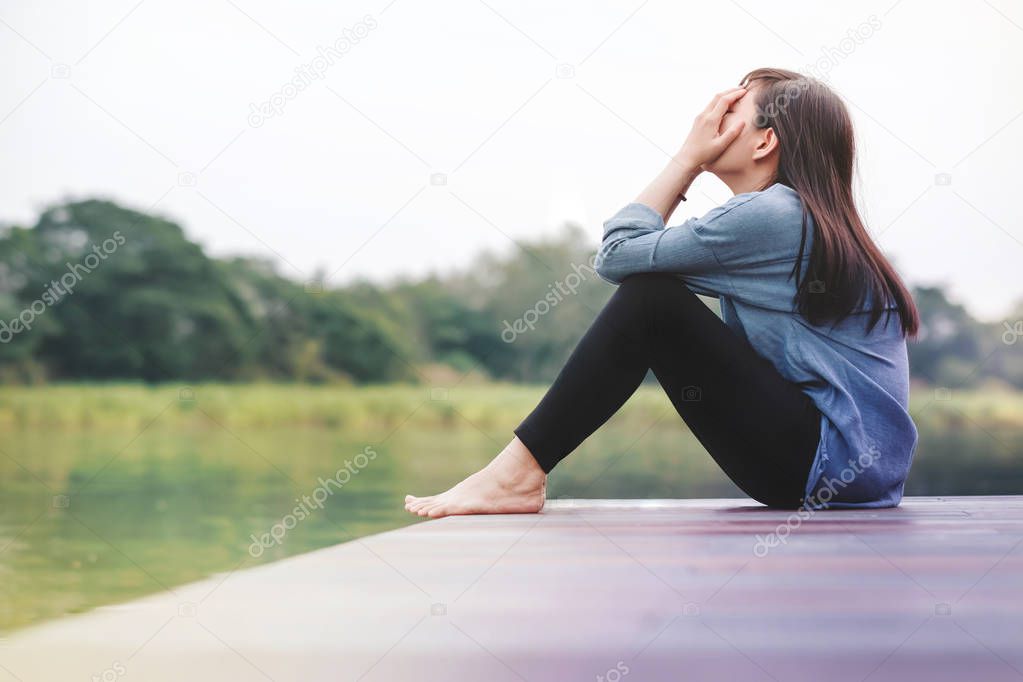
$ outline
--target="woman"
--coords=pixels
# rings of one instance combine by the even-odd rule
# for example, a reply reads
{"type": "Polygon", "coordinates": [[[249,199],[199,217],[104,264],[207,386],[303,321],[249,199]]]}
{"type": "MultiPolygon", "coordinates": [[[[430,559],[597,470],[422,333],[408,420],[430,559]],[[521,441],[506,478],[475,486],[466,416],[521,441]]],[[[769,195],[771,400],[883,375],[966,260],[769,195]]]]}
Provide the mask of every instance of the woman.
{"type": "Polygon", "coordinates": [[[546,396],[515,431],[515,437],[489,465],[439,496],[406,498],[407,511],[435,518],[453,514],[538,512],[544,504],[546,474],[621,407],[651,369],[685,422],[727,475],[752,499],[777,508],[884,507],[898,505],[918,435],[909,414],[906,337],[916,334],[919,318],[910,294],[867,233],[851,196],[855,141],[848,111],[836,94],[820,82],[780,69],[757,69],[746,76],[739,87],[718,94],[698,118],[680,151],[639,196],[607,221],[596,267],[601,277],[620,286],[579,343],[546,396]],[[665,223],[701,171],[713,172],[736,196],[707,214],[666,230],[665,223]],[[701,303],[695,293],[720,298],[722,320],[701,303]]]}

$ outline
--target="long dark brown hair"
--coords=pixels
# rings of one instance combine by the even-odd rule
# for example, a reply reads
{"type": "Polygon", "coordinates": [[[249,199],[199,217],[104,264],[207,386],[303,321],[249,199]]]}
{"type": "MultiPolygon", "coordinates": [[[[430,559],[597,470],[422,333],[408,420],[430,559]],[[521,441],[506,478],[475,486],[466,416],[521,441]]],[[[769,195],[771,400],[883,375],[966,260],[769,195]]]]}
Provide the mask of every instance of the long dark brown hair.
{"type": "Polygon", "coordinates": [[[797,286],[794,302],[801,315],[814,325],[840,321],[867,306],[870,312],[868,329],[872,329],[883,314],[897,310],[904,335],[915,336],[919,325],[918,312],[910,294],[893,268],[870,237],[855,205],[852,189],[855,148],[852,122],[845,104],[829,87],[817,80],[784,69],[762,68],[748,73],[739,84],[755,91],[757,114],[755,125],[759,128],[773,128],[779,142],[779,161],[776,175],[769,184],[776,182],[789,186],[799,194],[803,204],[802,237],[798,257],[792,273],[797,286]],[[809,260],[804,273],[803,266],[808,226],[807,213],[813,218],[814,230],[809,260]]]}

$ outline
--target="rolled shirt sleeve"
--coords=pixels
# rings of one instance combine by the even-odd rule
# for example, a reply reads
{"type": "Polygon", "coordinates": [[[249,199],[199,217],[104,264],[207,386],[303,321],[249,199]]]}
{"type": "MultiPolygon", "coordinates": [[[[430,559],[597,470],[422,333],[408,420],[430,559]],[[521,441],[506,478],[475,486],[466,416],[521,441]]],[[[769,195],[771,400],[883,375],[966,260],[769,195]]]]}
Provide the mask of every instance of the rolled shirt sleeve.
{"type": "MultiPolygon", "coordinates": [[[[596,270],[608,282],[619,283],[630,275],[644,273],[676,273],[695,293],[715,297],[725,296],[780,309],[790,308],[794,290],[790,275],[800,249],[803,232],[801,221],[803,210],[798,194],[786,186],[777,183],[766,190],[739,194],[700,217],[690,218],[678,226],[666,227],[660,214],[648,206],[637,203],[628,204],[605,222],[603,240],[596,259],[596,270]]],[[[812,217],[807,217],[808,232],[803,251],[804,261],[808,260],[813,235],[812,217]]]]}
{"type": "Polygon", "coordinates": [[[722,253],[740,264],[744,257],[744,242],[757,241],[748,226],[748,212],[735,213],[735,209],[748,203],[754,196],[741,194],[700,218],[691,218],[678,226],[666,227],[660,214],[644,204],[629,203],[604,223],[604,236],[596,261],[598,275],[616,285],[630,275],[644,273],[677,273],[697,293],[714,297],[731,294],[729,263],[722,260],[722,253]]]}
{"type": "Polygon", "coordinates": [[[707,271],[717,267],[716,257],[695,232],[695,221],[691,220],[679,226],[666,228],[659,213],[644,204],[633,203],[624,207],[604,224],[604,236],[597,260],[599,275],[614,283],[619,283],[628,275],[646,272],[671,272],[682,274],[707,271]]]}

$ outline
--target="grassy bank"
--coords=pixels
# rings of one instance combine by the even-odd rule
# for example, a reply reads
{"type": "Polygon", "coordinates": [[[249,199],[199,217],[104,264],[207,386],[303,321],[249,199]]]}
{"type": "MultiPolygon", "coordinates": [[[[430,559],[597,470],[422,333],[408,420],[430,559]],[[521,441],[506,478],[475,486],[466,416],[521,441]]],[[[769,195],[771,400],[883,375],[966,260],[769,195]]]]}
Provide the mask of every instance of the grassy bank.
{"type": "MultiPolygon", "coordinates": [[[[38,387],[0,387],[0,429],[100,429],[144,426],[155,419],[164,426],[185,428],[199,426],[211,419],[226,426],[241,428],[269,428],[303,426],[362,430],[393,426],[406,422],[428,427],[441,427],[467,420],[484,428],[503,427],[520,419],[531,410],[542,395],[543,387],[506,384],[459,386],[452,388],[406,385],[339,387],[286,384],[221,384],[190,386],[169,385],[155,386],[128,384],[73,384],[38,387]]],[[[655,419],[668,405],[667,399],[652,386],[639,392],[622,416],[628,419],[655,419]]]]}
{"type": "MultiPolygon", "coordinates": [[[[361,429],[394,426],[407,422],[427,427],[442,427],[466,420],[483,428],[502,428],[516,423],[536,405],[545,387],[508,384],[463,385],[451,388],[410,385],[352,386],[315,386],[292,384],[229,384],[148,386],[141,384],[63,384],[38,387],[0,386],[0,430],[56,429],[83,430],[141,427],[157,422],[162,426],[178,428],[198,427],[211,420],[223,425],[241,428],[268,428],[301,426],[361,429]]],[[[918,387],[913,393],[910,408],[920,427],[1005,430],[1023,429],[1023,393],[997,389],[960,391],[918,387]]],[[[615,420],[621,423],[649,424],[671,406],[659,387],[643,386],[615,420]]]]}

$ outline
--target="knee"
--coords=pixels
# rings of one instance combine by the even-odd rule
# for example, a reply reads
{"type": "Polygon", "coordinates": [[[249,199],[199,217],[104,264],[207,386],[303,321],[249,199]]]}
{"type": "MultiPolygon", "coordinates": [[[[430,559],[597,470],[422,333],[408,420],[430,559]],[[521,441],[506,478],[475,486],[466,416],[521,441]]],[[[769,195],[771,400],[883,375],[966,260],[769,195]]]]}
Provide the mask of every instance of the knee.
{"type": "Polygon", "coordinates": [[[670,323],[676,331],[689,327],[685,322],[706,314],[714,315],[699,299],[679,276],[668,273],[642,273],[626,277],[619,286],[610,303],[623,319],[627,319],[639,329],[649,331],[670,323]]]}
{"type": "Polygon", "coordinates": [[[681,279],[676,275],[665,273],[642,273],[628,276],[619,284],[619,291],[629,294],[647,295],[660,292],[671,291],[676,291],[682,288],[686,288],[681,279]]]}
{"type": "Polygon", "coordinates": [[[641,301],[648,306],[653,307],[666,304],[676,306],[684,304],[684,300],[691,297],[695,300],[695,296],[684,282],[677,275],[666,273],[643,273],[629,276],[623,280],[618,289],[616,296],[623,297],[632,301],[641,301]]]}

